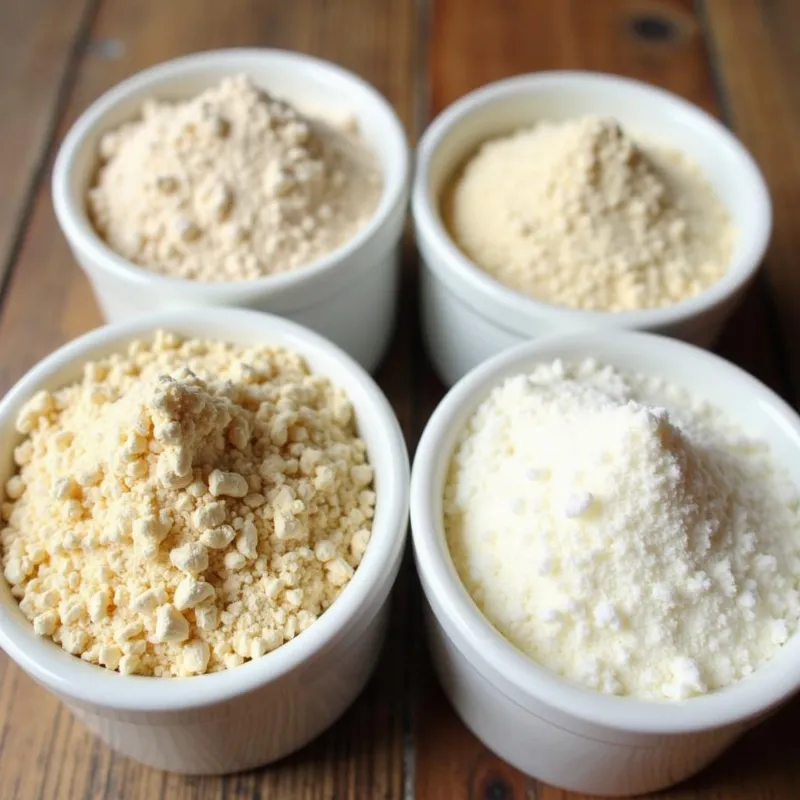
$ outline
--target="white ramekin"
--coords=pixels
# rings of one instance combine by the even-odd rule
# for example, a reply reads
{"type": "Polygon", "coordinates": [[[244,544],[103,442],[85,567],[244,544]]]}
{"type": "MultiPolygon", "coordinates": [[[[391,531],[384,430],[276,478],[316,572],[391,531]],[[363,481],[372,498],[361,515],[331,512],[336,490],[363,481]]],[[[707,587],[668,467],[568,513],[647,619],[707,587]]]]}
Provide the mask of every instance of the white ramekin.
{"type": "Polygon", "coordinates": [[[755,434],[765,439],[796,482],[800,483],[800,418],[787,404],[748,374],[711,353],[673,339],[628,331],[581,332],[542,338],[503,352],[471,372],[447,394],[426,427],[414,459],[411,490],[411,524],[416,561],[427,602],[428,631],[438,674],[448,696],[462,719],[488,747],[519,769],[546,782],[578,792],[602,795],[625,796],[652,791],[678,782],[703,768],[742,734],[800,688],[800,635],[795,635],[770,662],[747,679],[721,691],[682,702],[660,703],[604,695],[579,686],[535,663],[503,638],[480,612],[461,583],[449,555],[442,525],[442,496],[446,468],[464,424],[491,389],[508,376],[525,372],[536,363],[560,358],[568,362],[591,357],[630,372],[657,374],[707,398],[755,434]]]}
{"type": "Polygon", "coordinates": [[[402,433],[389,403],[371,378],[348,356],[321,337],[289,321],[269,315],[238,309],[209,309],[201,314],[191,310],[174,310],[127,323],[102,327],[67,344],[32,369],[0,402],[0,486],[4,486],[12,466],[12,449],[19,440],[13,425],[24,400],[41,388],[54,389],[80,377],[83,362],[122,350],[131,339],[146,337],[160,327],[188,337],[214,338],[246,344],[271,343],[304,353],[311,369],[345,389],[354,405],[359,429],[375,469],[377,501],[372,537],[362,562],[340,597],[309,629],[268,655],[227,671],[188,678],[158,678],[121,675],[81,661],[47,639],[37,637],[0,576],[0,646],[32,678],[59,697],[75,715],[114,749],[150,766],[186,774],[216,774],[246,769],[271,762],[301,747],[334,722],[358,695],[373,669],[384,638],[388,614],[389,594],[401,561],[407,524],[408,460],[402,433]]]}
{"type": "Polygon", "coordinates": [[[425,340],[438,374],[449,386],[483,360],[508,347],[544,334],[591,328],[630,328],[661,333],[705,346],[712,344],[758,269],[770,237],[772,213],[768,190],[758,167],[740,142],[721,124],[694,105],[659,88],[625,78],[588,72],[545,72],[498,81],[468,94],[443,111],[423,134],[418,147],[411,208],[422,262],[422,297],[425,340]],[[739,235],[727,275],[699,295],[667,308],[615,313],[575,310],[535,300],[502,285],[470,261],[452,241],[441,220],[439,202],[443,189],[456,171],[483,141],[544,119],[560,120],[588,114],[611,115],[630,131],[678,149],[698,163],[730,213],[739,235]]]}
{"type": "Polygon", "coordinates": [[[367,82],[338,66],[302,54],[266,49],[233,49],[197,53],[149,68],[120,83],[93,103],[74,124],[62,144],[53,170],[52,187],[55,215],[75,257],[89,279],[106,321],[123,321],[162,309],[190,306],[237,306],[276,313],[312,328],[343,348],[370,372],[379,364],[393,330],[400,250],[408,194],[409,154],[403,126],[387,100],[367,82]],[[145,98],[184,99],[195,95],[225,77],[245,72],[262,87],[310,112],[352,113],[362,133],[378,155],[385,184],[379,205],[369,223],[351,240],[333,252],[291,272],[249,281],[211,283],[171,278],[143,269],[112,251],[96,233],[87,215],[85,194],[97,164],[98,139],[106,131],[138,115],[145,98]]]}

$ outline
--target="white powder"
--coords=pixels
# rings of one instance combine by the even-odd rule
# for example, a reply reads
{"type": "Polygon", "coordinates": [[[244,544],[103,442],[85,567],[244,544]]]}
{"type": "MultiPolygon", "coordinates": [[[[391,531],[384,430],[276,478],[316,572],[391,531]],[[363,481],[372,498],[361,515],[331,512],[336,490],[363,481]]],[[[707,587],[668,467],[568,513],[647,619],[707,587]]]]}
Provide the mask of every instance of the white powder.
{"type": "Polygon", "coordinates": [[[485,143],[457,178],[444,203],[445,218],[457,244],[480,268],[515,290],[550,303],[585,309],[619,311],[670,305],[698,293],[722,277],[726,271],[734,237],[728,214],[697,167],[676,151],[632,141],[612,119],[587,117],[560,123],[544,123],[485,143]]]}
{"type": "Polygon", "coordinates": [[[27,437],[14,451],[19,471],[6,484],[0,547],[5,577],[34,629],[82,659],[127,674],[190,675],[232,667],[272,651],[313,624],[349,582],[364,553],[370,537],[375,498],[365,445],[357,436],[351,405],[345,395],[322,377],[310,374],[302,358],[293,352],[263,346],[248,348],[212,341],[186,340],[162,333],[152,342],[133,342],[128,353],[88,364],[81,381],[52,393],[40,392],[22,410],[16,427],[27,437]]]}
{"type": "Polygon", "coordinates": [[[767,446],[746,436],[718,410],[674,386],[640,376],[627,376],[589,361],[570,367],[558,362],[537,367],[531,375],[511,378],[494,390],[473,416],[453,457],[445,499],[445,524],[452,558],[469,593],[496,628],[530,657],[566,677],[603,692],[659,699],[680,699],[721,688],[743,678],[767,661],[797,628],[800,609],[800,499],[787,474],[775,466],[767,446]]]}
{"type": "Polygon", "coordinates": [[[187,102],[171,103],[152,100],[143,105],[141,118],[104,135],[100,144],[101,165],[88,196],[88,209],[97,231],[116,252],[139,265],[170,276],[208,281],[251,279],[292,270],[345,244],[369,221],[378,204],[383,183],[375,155],[355,130],[353,120],[332,122],[306,117],[287,103],[271,97],[244,76],[227,79],[187,102]]]}

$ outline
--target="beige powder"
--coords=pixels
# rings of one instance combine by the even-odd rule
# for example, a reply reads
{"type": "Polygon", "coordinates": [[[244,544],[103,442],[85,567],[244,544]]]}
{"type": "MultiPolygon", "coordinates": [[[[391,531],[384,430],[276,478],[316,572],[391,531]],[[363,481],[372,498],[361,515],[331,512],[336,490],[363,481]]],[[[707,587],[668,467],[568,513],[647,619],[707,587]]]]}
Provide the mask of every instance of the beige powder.
{"type": "Polygon", "coordinates": [[[445,219],[458,246],[480,267],[510,288],[546,302],[582,309],[621,311],[670,305],[702,291],[725,275],[735,235],[726,211],[697,167],[676,151],[633,141],[611,119],[587,117],[560,123],[544,123],[485,143],[456,179],[444,203],[445,219]]]}
{"type": "Polygon", "coordinates": [[[196,674],[235,666],[275,649],[313,624],[347,585],[369,542],[375,499],[372,476],[347,397],[324,378],[310,374],[302,358],[286,350],[191,340],[182,342],[170,334],[159,334],[154,343],[134,342],[127,353],[86,365],[83,380],[53,393],[37,393],[20,413],[17,428],[27,436],[14,453],[19,472],[7,482],[0,539],[4,574],[35,630],[85,660],[127,673],[162,676],[196,674]]]}
{"type": "Polygon", "coordinates": [[[332,251],[350,240],[371,219],[380,199],[382,180],[376,156],[356,131],[352,120],[329,122],[304,116],[288,103],[273,98],[242,75],[222,82],[187,102],[171,103],[152,100],[143,105],[141,118],[104,135],[100,144],[101,165],[88,196],[88,208],[95,227],[113,250],[137,264],[169,276],[207,281],[245,280],[292,270],[332,251]]]}

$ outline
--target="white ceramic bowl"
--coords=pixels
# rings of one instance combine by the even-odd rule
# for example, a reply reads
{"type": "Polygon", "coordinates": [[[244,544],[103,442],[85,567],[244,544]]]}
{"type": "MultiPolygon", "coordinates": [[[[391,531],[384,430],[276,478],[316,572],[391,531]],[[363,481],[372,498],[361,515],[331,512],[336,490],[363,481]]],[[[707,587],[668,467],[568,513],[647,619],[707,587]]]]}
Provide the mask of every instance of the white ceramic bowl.
{"type": "Polygon", "coordinates": [[[407,524],[408,462],[403,436],[390,405],[374,382],[352,359],[321,337],[291,322],[273,316],[239,309],[210,309],[201,314],[191,310],[170,311],[136,321],[96,329],[61,348],[30,371],[0,402],[0,486],[4,486],[12,467],[12,449],[19,440],[13,424],[23,402],[40,388],[54,389],[80,377],[83,362],[124,349],[126,343],[162,328],[187,336],[214,338],[246,344],[274,343],[303,353],[312,369],[346,390],[355,409],[360,434],[367,444],[369,459],[375,468],[377,500],[372,539],[352,581],[327,611],[305,632],[263,657],[223,672],[185,678],[126,677],[79,660],[48,639],[37,637],[0,576],[0,645],[23,670],[66,703],[72,712],[115,750],[151,766],[179,773],[216,774],[246,769],[268,763],[298,749],[334,722],[358,695],[373,670],[385,634],[391,589],[401,561],[407,524]]]}
{"type": "Polygon", "coordinates": [[[53,170],[52,189],[56,216],[74,255],[90,281],[106,321],[123,321],[162,309],[185,306],[239,306],[279,314],[307,326],[331,339],[370,371],[378,365],[393,330],[401,238],[407,202],[409,175],[408,148],[403,126],[386,99],[362,79],[333,64],[300,54],[266,49],[233,49],[198,53],[149,68],[122,82],[95,101],[74,124],[62,144],[53,170]],[[245,72],[261,86],[304,109],[351,113],[357,119],[360,131],[378,155],[385,184],[379,205],[369,223],[342,247],[292,272],[246,281],[208,283],[167,277],[139,267],[111,250],[96,233],[87,215],[85,195],[97,164],[98,139],[104,132],[138,116],[144,99],[154,97],[176,100],[194,96],[223,78],[245,72]]]}
{"type": "Polygon", "coordinates": [[[740,142],[722,125],[694,105],[659,88],[625,78],[586,72],[545,72],[502,80],[467,94],[441,113],[428,128],[419,143],[412,199],[414,223],[423,266],[422,273],[423,321],[427,346],[440,378],[449,386],[483,360],[508,347],[548,333],[595,328],[630,328],[662,333],[705,346],[712,344],[760,265],[770,236],[772,211],[768,191],[760,171],[740,142]],[[577,310],[540,302],[504,286],[472,263],[452,241],[441,220],[439,205],[442,189],[482,141],[543,120],[562,120],[588,114],[613,115],[629,130],[678,149],[698,163],[730,213],[739,234],[728,272],[721,280],[697,296],[666,308],[616,313],[577,310]]]}
{"type": "Polygon", "coordinates": [[[652,791],[677,782],[702,769],[745,731],[800,688],[800,634],[794,636],[769,663],[748,678],[721,691],[682,702],[662,703],[600,694],[572,683],[534,662],[504,639],[480,612],[461,583],[449,555],[442,524],[442,497],[446,468],[464,424],[491,389],[508,376],[525,372],[536,363],[561,358],[568,362],[590,357],[628,371],[660,375],[705,397],[768,442],[796,482],[800,484],[800,417],[781,399],[749,375],[713,354],[676,340],[635,332],[606,331],[547,337],[515,347],[487,361],[452,388],[428,422],[417,451],[412,472],[411,517],[415,558],[426,598],[428,631],[438,674],[448,696],[462,719],[489,748],[524,772],[555,785],[587,794],[625,796],[652,791]]]}

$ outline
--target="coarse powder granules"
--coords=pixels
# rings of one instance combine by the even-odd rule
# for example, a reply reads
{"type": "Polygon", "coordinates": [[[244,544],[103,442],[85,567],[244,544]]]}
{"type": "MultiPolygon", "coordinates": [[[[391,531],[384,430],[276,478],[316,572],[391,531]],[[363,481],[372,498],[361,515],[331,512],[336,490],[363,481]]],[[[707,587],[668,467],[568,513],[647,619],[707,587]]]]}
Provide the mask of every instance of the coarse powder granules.
{"type": "Polygon", "coordinates": [[[244,280],[289,271],[329,252],[350,240],[371,219],[380,199],[382,180],[377,159],[350,122],[338,124],[304,116],[288,103],[272,97],[243,76],[227,79],[187,102],[146,101],[140,118],[104,135],[100,143],[101,164],[88,197],[88,209],[96,230],[114,251],[137,264],[169,276],[207,281],[244,280]]]}
{"type": "Polygon", "coordinates": [[[457,244],[477,265],[510,288],[545,302],[581,309],[621,311],[671,305],[705,289],[725,274],[733,247],[734,233],[727,212],[698,168],[676,151],[632,141],[611,118],[586,117],[559,123],[546,122],[485,143],[466,166],[444,198],[444,217],[457,244]]]}
{"type": "Polygon", "coordinates": [[[310,374],[301,356],[273,347],[242,347],[214,341],[186,340],[161,332],[153,342],[135,341],[126,354],[87,364],[81,381],[53,393],[38,392],[21,411],[17,426],[26,437],[14,452],[19,471],[7,482],[0,539],[5,576],[35,630],[82,659],[128,674],[183,676],[232,667],[273,650],[313,624],[349,582],[369,542],[375,499],[365,445],[358,437],[348,398],[321,376],[310,374]]]}
{"type": "Polygon", "coordinates": [[[800,499],[787,474],[773,463],[768,446],[748,438],[716,409],[675,386],[587,362],[567,367],[559,361],[538,366],[531,374],[510,378],[490,394],[470,420],[452,461],[445,496],[445,522],[449,549],[464,585],[492,624],[519,649],[559,674],[601,692],[674,701],[718,689],[743,678],[767,662],[797,629],[800,606],[800,499]]]}

